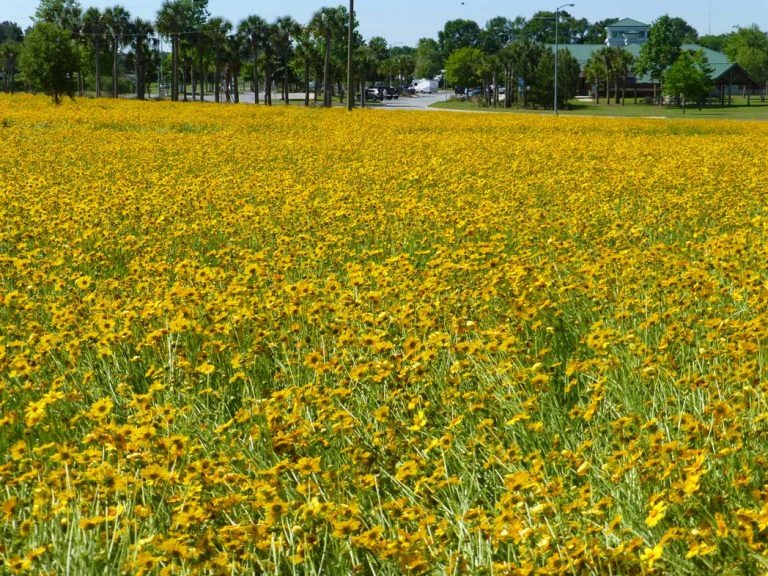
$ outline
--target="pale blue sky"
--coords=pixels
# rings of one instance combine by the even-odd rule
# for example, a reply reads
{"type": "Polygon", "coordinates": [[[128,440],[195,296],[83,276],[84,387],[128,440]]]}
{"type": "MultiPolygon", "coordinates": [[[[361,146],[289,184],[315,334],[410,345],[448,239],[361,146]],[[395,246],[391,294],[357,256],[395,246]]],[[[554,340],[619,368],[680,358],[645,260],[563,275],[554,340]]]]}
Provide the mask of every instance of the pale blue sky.
{"type": "MultiPolygon", "coordinates": [[[[529,17],[538,10],[552,10],[562,2],[543,3],[508,0],[464,0],[463,6],[460,0],[355,0],[355,6],[360,22],[360,30],[365,38],[377,35],[384,36],[389,42],[414,45],[420,37],[435,37],[447,20],[459,18],[473,19],[483,26],[487,20],[497,15],[529,17]]],[[[768,0],[656,0],[647,0],[639,2],[619,2],[615,0],[581,0],[570,12],[576,17],[583,17],[593,21],[611,17],[629,17],[649,23],[662,14],[682,17],[702,34],[728,32],[736,25],[746,26],[754,22],[764,30],[768,29],[768,0]]],[[[313,12],[323,5],[348,5],[348,0],[298,0],[239,2],[235,0],[209,0],[209,9],[212,15],[224,17],[236,24],[248,14],[258,14],[268,20],[289,14],[303,23],[309,20],[313,12]]],[[[0,0],[0,20],[12,20],[26,28],[37,5],[37,0],[0,0]]],[[[120,4],[129,10],[132,15],[153,19],[162,0],[124,0],[120,1],[80,0],[84,7],[92,6],[103,7],[120,4]]]]}

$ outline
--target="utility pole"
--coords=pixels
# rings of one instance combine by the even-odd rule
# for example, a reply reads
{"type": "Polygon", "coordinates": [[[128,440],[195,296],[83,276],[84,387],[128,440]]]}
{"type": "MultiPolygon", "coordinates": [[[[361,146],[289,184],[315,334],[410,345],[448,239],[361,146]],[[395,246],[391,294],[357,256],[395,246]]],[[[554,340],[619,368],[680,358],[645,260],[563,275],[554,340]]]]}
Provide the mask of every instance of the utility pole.
{"type": "Polygon", "coordinates": [[[558,49],[559,51],[558,41],[559,10],[565,7],[574,7],[576,4],[571,3],[560,6],[556,8],[555,21],[555,46],[554,69],[554,114],[558,116],[558,49]]]}
{"type": "Polygon", "coordinates": [[[352,75],[353,38],[354,22],[354,0],[349,0],[349,13],[348,36],[347,72],[347,107],[349,111],[353,110],[354,106],[355,92],[352,84],[353,80],[352,75]]]}

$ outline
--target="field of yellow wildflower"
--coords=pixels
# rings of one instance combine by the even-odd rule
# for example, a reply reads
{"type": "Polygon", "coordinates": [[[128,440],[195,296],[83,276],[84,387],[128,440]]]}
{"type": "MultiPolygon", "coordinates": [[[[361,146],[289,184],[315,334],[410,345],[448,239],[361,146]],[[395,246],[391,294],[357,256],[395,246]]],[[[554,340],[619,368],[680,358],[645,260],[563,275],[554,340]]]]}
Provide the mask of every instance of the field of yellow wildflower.
{"type": "Polygon", "coordinates": [[[0,574],[451,574],[760,574],[768,565],[768,124],[361,111],[90,101],[68,102],[57,108],[44,99],[0,96],[0,574]]]}

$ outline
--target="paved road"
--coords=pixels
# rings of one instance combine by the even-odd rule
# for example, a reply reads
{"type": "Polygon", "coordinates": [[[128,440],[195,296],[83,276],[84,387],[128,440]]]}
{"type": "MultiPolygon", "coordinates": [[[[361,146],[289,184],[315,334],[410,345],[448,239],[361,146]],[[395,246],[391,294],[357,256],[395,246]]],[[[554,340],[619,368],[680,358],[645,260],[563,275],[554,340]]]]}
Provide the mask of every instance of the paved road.
{"type": "Polygon", "coordinates": [[[436,93],[434,94],[418,94],[411,97],[401,97],[396,100],[386,100],[374,108],[378,109],[388,109],[425,110],[423,109],[431,110],[430,105],[436,102],[446,100],[446,93],[436,93]]]}
{"type": "MultiPolygon", "coordinates": [[[[430,110],[429,106],[436,102],[446,100],[446,93],[439,93],[437,94],[420,94],[410,97],[401,97],[396,100],[385,100],[381,103],[371,106],[371,109],[378,109],[395,110],[399,109],[416,110],[430,110]]],[[[254,92],[243,92],[239,94],[240,103],[253,104],[254,100],[254,92]]],[[[291,93],[289,96],[291,100],[303,101],[304,97],[304,93],[291,93]]],[[[273,92],[273,105],[281,105],[282,101],[273,92]]],[[[214,94],[205,94],[205,101],[214,101],[214,94]]],[[[259,100],[263,102],[263,92],[259,100]]],[[[221,94],[222,100],[224,99],[224,94],[221,94]]],[[[311,102],[314,102],[311,96],[311,102]]]]}

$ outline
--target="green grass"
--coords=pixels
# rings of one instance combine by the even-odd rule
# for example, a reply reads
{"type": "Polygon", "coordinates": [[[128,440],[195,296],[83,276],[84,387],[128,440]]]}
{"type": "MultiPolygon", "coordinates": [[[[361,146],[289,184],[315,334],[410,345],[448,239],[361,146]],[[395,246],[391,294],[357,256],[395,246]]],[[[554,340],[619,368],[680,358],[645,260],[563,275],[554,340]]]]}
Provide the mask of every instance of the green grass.
{"type": "MultiPolygon", "coordinates": [[[[721,119],[744,120],[768,120],[768,101],[762,102],[757,98],[753,98],[750,105],[746,104],[746,99],[739,97],[733,99],[732,105],[723,107],[712,105],[701,109],[690,107],[683,111],[681,107],[675,106],[659,106],[642,103],[634,104],[632,100],[628,98],[625,105],[617,104],[606,105],[602,100],[600,104],[584,100],[571,100],[567,109],[561,109],[560,114],[564,116],[585,115],[590,116],[643,117],[721,119]]],[[[433,108],[470,111],[497,112],[501,113],[550,114],[554,112],[550,109],[528,110],[516,108],[507,109],[482,106],[476,102],[470,101],[450,100],[433,104],[433,108]]]]}

